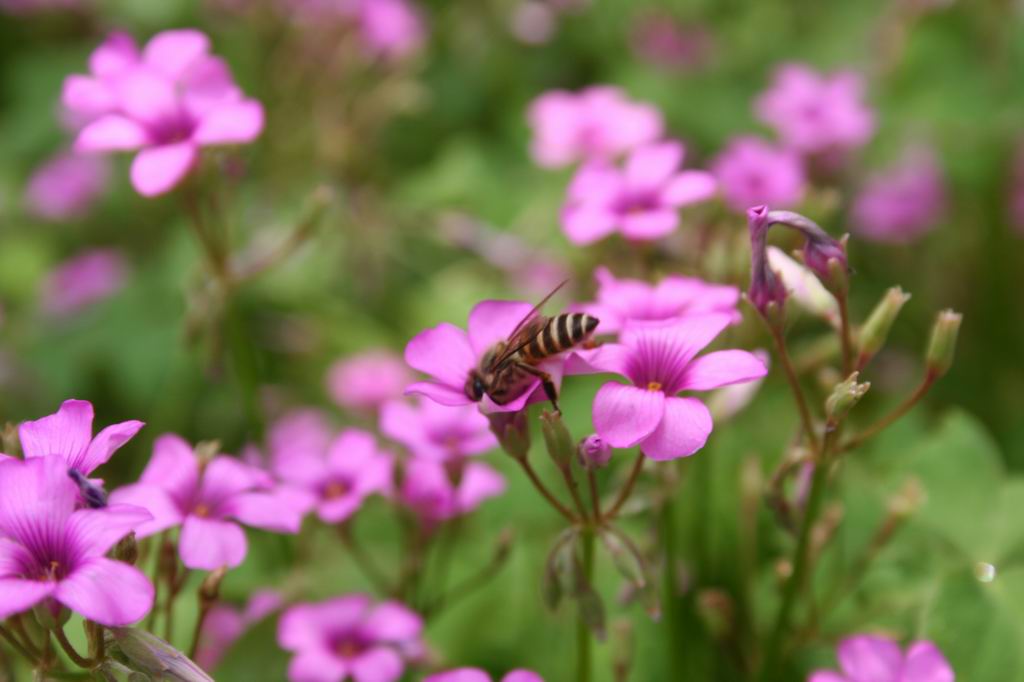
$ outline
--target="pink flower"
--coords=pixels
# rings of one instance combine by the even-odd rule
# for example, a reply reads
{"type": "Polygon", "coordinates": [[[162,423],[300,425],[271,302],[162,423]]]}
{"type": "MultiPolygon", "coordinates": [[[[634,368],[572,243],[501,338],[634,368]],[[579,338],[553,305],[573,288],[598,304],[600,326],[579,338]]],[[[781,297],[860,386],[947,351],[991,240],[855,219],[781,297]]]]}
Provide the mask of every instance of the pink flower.
{"type": "Polygon", "coordinates": [[[579,307],[600,320],[596,333],[605,334],[621,331],[631,321],[653,321],[668,320],[690,314],[717,312],[729,314],[738,320],[739,314],[736,308],[739,298],[739,291],[735,287],[708,283],[700,279],[673,275],[667,276],[655,285],[640,280],[623,278],[619,280],[603,265],[594,271],[598,286],[595,302],[579,307]]]}
{"type": "Polygon", "coordinates": [[[660,142],[640,147],[633,151],[622,168],[603,162],[594,162],[581,167],[570,184],[567,201],[562,213],[563,230],[573,244],[584,245],[595,242],[617,231],[631,241],[647,241],[662,238],[673,232],[679,224],[678,208],[711,198],[716,190],[716,182],[709,172],[695,170],[679,171],[684,155],[683,145],[676,142],[660,142]]]}
{"type": "Polygon", "coordinates": [[[647,13],[634,20],[630,30],[630,48],[635,55],[646,62],[665,69],[680,70],[698,69],[708,64],[716,52],[715,37],[708,27],[697,24],[681,24],[671,12],[660,11],[647,13]]]}
{"type": "Polygon", "coordinates": [[[274,457],[274,473],[284,482],[307,496],[306,508],[315,507],[320,519],[327,523],[339,523],[346,520],[359,509],[368,497],[375,493],[384,494],[390,491],[393,465],[391,454],[379,448],[372,434],[358,429],[345,429],[322,451],[286,458],[274,457]]]}
{"type": "MultiPolygon", "coordinates": [[[[470,311],[467,332],[449,323],[443,323],[423,331],[408,342],[405,351],[406,362],[415,369],[431,376],[432,380],[417,382],[406,388],[406,393],[423,395],[443,405],[455,406],[473,403],[465,389],[470,372],[479,365],[482,357],[497,343],[506,339],[516,326],[532,309],[532,305],[524,302],[487,300],[479,303],[470,311]]],[[[486,396],[482,400],[485,411],[519,411],[529,402],[547,399],[538,379],[529,383],[518,397],[504,405],[496,405],[486,396]]],[[[562,361],[556,357],[540,364],[540,368],[550,374],[557,385],[562,376],[562,361]]]]}
{"type": "Polygon", "coordinates": [[[805,183],[804,170],[800,156],[793,151],[777,147],[752,135],[732,139],[725,150],[714,161],[712,169],[719,183],[726,202],[732,209],[741,212],[752,206],[764,204],[786,208],[799,203],[804,193],[805,183]]]}
{"type": "Polygon", "coordinates": [[[183,564],[189,568],[211,570],[224,566],[233,568],[242,562],[247,552],[247,540],[244,532],[236,522],[276,532],[296,533],[300,523],[300,515],[275,494],[261,491],[262,475],[231,456],[217,455],[204,465],[185,440],[175,434],[166,434],[155,440],[152,457],[138,482],[115,490],[110,497],[112,503],[136,504],[150,511],[154,519],[137,529],[137,536],[144,537],[180,525],[179,551],[183,564]]]}
{"type": "Polygon", "coordinates": [[[382,403],[401,396],[405,387],[412,379],[409,370],[400,357],[386,350],[372,350],[337,361],[328,371],[327,382],[328,391],[335,402],[342,407],[357,409],[378,409],[382,403]]]}
{"type": "Polygon", "coordinates": [[[117,111],[119,104],[119,80],[141,64],[141,55],[133,38],[129,34],[114,31],[90,54],[88,75],[72,75],[66,78],[63,85],[61,98],[68,120],[73,127],[80,127],[103,115],[117,111]]]}
{"type": "MultiPolygon", "coordinates": [[[[88,153],[139,150],[131,166],[131,183],[141,195],[153,196],[168,192],[181,181],[198,161],[200,147],[249,143],[258,136],[263,126],[263,108],[258,102],[245,98],[233,81],[228,68],[222,60],[209,54],[209,39],[199,31],[186,29],[161,32],[148,41],[137,62],[119,63],[113,74],[91,78],[97,83],[93,93],[107,93],[112,98],[94,109],[103,112],[80,131],[75,143],[75,151],[88,153]]],[[[87,109],[94,104],[70,83],[90,79],[72,76],[65,87],[66,106],[87,109]]]]}
{"type": "Polygon", "coordinates": [[[485,500],[503,493],[505,489],[505,479],[489,466],[475,461],[453,460],[446,463],[422,457],[415,457],[406,463],[400,493],[401,501],[415,511],[426,524],[431,525],[470,513],[485,500]]]}
{"type": "Polygon", "coordinates": [[[528,112],[528,120],[533,132],[531,152],[534,159],[540,166],[552,168],[592,159],[609,159],[641,145],[651,143],[661,136],[663,128],[662,115],[654,106],[629,100],[620,89],[608,86],[593,86],[576,93],[560,90],[546,92],[533,101],[528,112]]]}
{"type": "Polygon", "coordinates": [[[29,212],[40,218],[52,221],[62,221],[83,216],[106,187],[109,174],[108,165],[104,159],[68,153],[62,153],[49,159],[31,175],[26,191],[25,199],[29,212]]]}
{"type": "Polygon", "coordinates": [[[730,315],[715,313],[689,316],[673,322],[630,326],[621,336],[621,344],[606,344],[590,354],[588,360],[595,368],[620,374],[629,379],[632,385],[609,382],[600,388],[594,399],[592,415],[596,433],[614,448],[626,448],[638,445],[643,453],[652,459],[664,460],[691,455],[703,447],[712,429],[712,418],[706,406],[695,398],[677,396],[683,390],[707,390],[761,378],[767,371],[764,364],[751,353],[740,350],[717,351],[695,358],[733,319],[730,315]]]}
{"type": "Polygon", "coordinates": [[[497,440],[490,430],[487,418],[472,405],[456,406],[446,406],[421,397],[414,406],[404,401],[391,401],[382,407],[380,421],[380,431],[389,438],[405,446],[414,456],[439,461],[458,459],[486,452],[497,447],[497,440]]]}
{"type": "Polygon", "coordinates": [[[772,85],[756,100],[755,111],[759,118],[774,129],[785,144],[801,152],[809,154],[860,147],[869,140],[874,131],[874,113],[864,105],[864,83],[860,75],[852,72],[838,72],[829,76],[818,73],[806,65],[790,63],[776,68],[772,85]]]}
{"type": "Polygon", "coordinates": [[[359,0],[356,4],[356,12],[363,42],[369,50],[388,58],[401,58],[414,52],[422,45],[424,38],[424,29],[421,17],[412,5],[404,0],[359,0]]]}
{"type": "Polygon", "coordinates": [[[807,682],[955,682],[954,671],[936,646],[929,641],[919,641],[912,644],[904,655],[897,643],[886,638],[872,635],[857,635],[843,640],[839,645],[837,653],[842,674],[830,671],[818,671],[811,674],[807,682]]]}
{"type": "Polygon", "coordinates": [[[58,265],[50,272],[42,283],[41,308],[48,315],[55,317],[67,317],[114,295],[123,287],[128,269],[122,254],[118,250],[97,248],[82,252],[58,265]]]}
{"type": "Polygon", "coordinates": [[[897,163],[869,177],[854,200],[852,218],[856,232],[863,237],[880,242],[907,243],[930,231],[941,218],[945,207],[945,190],[942,171],[933,151],[923,146],[907,151],[897,163]]]}
{"type": "Polygon", "coordinates": [[[60,458],[66,469],[72,469],[84,475],[89,475],[97,468],[109,460],[112,455],[144,426],[144,422],[132,420],[114,424],[105,428],[93,437],[92,430],[94,413],[91,402],[71,399],[63,402],[57,413],[36,420],[23,422],[19,427],[19,440],[26,459],[49,457],[54,456],[60,458]]]}
{"type": "MultiPolygon", "coordinates": [[[[424,678],[423,682],[491,682],[491,676],[482,669],[465,667],[434,674],[424,678]]],[[[543,682],[543,678],[531,671],[523,669],[512,670],[501,678],[501,682],[543,682]]]]}
{"type": "Polygon", "coordinates": [[[106,558],[106,553],[125,535],[150,517],[145,510],[129,506],[76,510],[79,498],[78,488],[67,475],[67,467],[60,456],[0,461],[0,620],[46,602],[55,614],[61,605],[97,623],[113,627],[125,626],[141,619],[152,607],[155,591],[145,575],[130,565],[106,558]]]}
{"type": "Polygon", "coordinates": [[[422,648],[420,637],[423,623],[419,616],[398,602],[386,601],[375,604],[367,595],[353,594],[317,603],[298,604],[285,611],[278,625],[278,642],[282,648],[295,653],[287,670],[290,682],[339,682],[350,679],[360,682],[394,682],[402,676],[407,658],[419,655],[422,648]]]}
{"type": "Polygon", "coordinates": [[[202,636],[196,652],[195,660],[203,669],[210,671],[215,668],[223,656],[244,633],[248,629],[282,606],[282,596],[275,590],[258,590],[252,594],[244,609],[240,610],[228,604],[219,602],[212,607],[203,623],[202,636]]]}

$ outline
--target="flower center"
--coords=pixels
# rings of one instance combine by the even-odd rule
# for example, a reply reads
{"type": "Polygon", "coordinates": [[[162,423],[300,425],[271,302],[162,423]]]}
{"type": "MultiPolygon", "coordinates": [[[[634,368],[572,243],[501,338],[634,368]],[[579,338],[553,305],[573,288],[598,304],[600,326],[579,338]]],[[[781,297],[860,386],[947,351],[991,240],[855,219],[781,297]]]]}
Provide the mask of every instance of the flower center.
{"type": "Polygon", "coordinates": [[[655,381],[649,381],[647,385],[647,391],[662,391],[663,387],[662,383],[655,381]]]}
{"type": "Polygon", "coordinates": [[[366,647],[359,637],[352,635],[348,635],[340,638],[336,641],[333,648],[336,654],[343,659],[352,659],[356,657],[364,651],[366,647]]]}
{"type": "Polygon", "coordinates": [[[193,511],[194,515],[195,515],[201,518],[205,518],[209,516],[210,512],[210,509],[208,505],[204,503],[200,503],[196,505],[193,511]]]}
{"type": "Polygon", "coordinates": [[[343,481],[330,481],[325,487],[323,493],[324,499],[331,500],[337,499],[345,495],[348,491],[348,487],[343,481]]]}

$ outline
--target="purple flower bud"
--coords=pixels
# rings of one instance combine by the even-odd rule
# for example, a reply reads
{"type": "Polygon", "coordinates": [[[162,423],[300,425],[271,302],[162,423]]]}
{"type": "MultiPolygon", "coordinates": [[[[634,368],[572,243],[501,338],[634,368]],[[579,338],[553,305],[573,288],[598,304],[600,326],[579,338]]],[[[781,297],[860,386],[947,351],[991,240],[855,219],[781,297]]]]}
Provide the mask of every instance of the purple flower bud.
{"type": "Polygon", "coordinates": [[[837,266],[839,274],[845,275],[849,268],[845,244],[830,235],[816,223],[802,215],[791,211],[771,211],[767,217],[768,226],[778,223],[800,232],[806,239],[803,250],[804,264],[810,269],[828,286],[835,280],[837,266]],[[831,264],[832,260],[836,261],[836,267],[831,264]]]}
{"type": "Polygon", "coordinates": [[[612,447],[597,434],[591,434],[579,442],[577,449],[577,454],[580,464],[585,467],[591,467],[598,468],[606,466],[610,460],[612,453],[612,447]]]}
{"type": "Polygon", "coordinates": [[[87,507],[93,509],[100,509],[106,507],[108,503],[107,494],[102,487],[94,483],[76,469],[70,468],[67,473],[79,488],[80,494],[87,507]]]}
{"type": "Polygon", "coordinates": [[[781,310],[787,296],[787,291],[781,280],[773,271],[768,263],[766,243],[767,233],[771,223],[767,206],[762,205],[747,209],[748,225],[751,242],[751,277],[750,286],[747,294],[750,301],[761,314],[767,316],[770,304],[775,304],[776,309],[781,310]]]}

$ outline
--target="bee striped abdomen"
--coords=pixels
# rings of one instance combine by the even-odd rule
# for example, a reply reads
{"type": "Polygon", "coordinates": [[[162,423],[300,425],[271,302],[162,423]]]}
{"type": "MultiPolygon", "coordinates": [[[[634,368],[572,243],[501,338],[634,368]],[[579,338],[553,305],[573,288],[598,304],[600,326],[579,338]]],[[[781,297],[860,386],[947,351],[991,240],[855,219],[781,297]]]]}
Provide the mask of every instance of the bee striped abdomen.
{"type": "Polygon", "coordinates": [[[538,361],[569,349],[585,340],[599,324],[597,319],[585,313],[564,313],[554,317],[548,318],[543,328],[523,349],[523,354],[527,360],[538,361]]]}

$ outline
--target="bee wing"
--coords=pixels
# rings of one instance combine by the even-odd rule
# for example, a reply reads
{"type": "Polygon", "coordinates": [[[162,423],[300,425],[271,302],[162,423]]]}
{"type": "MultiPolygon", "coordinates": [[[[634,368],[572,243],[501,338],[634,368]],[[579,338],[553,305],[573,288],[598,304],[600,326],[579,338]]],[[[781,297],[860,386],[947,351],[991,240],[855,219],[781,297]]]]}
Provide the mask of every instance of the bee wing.
{"type": "Polygon", "coordinates": [[[505,351],[495,358],[491,365],[492,369],[501,365],[530,342],[542,329],[542,325],[538,327],[535,322],[540,320],[539,312],[546,302],[558,292],[569,280],[563,280],[524,316],[509,335],[505,351]]]}

